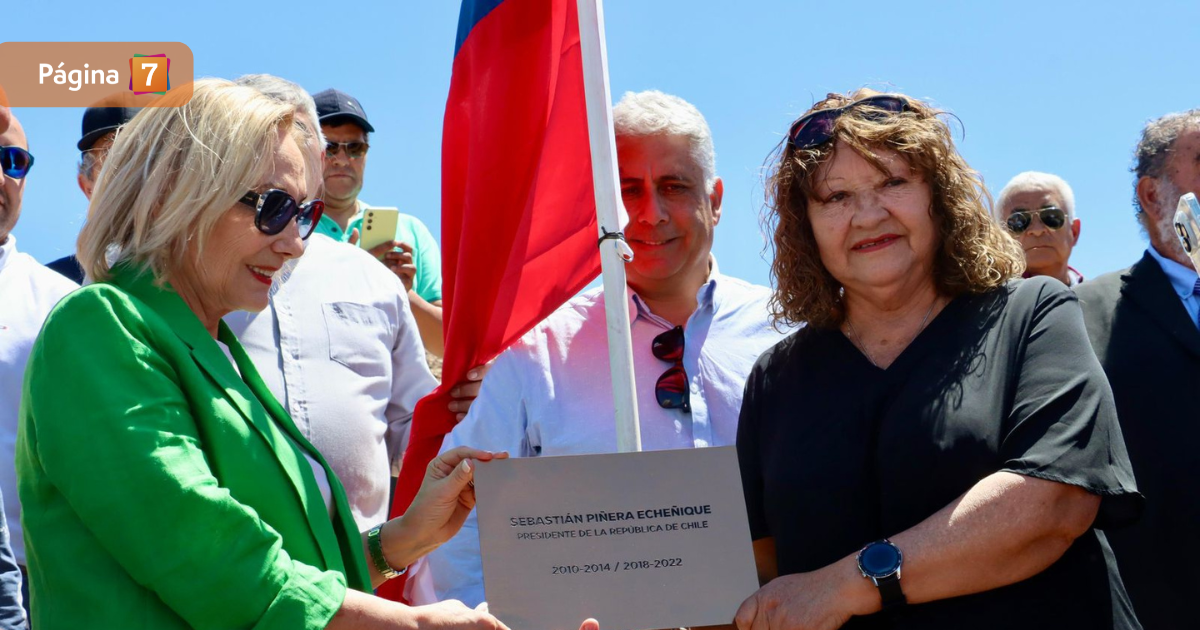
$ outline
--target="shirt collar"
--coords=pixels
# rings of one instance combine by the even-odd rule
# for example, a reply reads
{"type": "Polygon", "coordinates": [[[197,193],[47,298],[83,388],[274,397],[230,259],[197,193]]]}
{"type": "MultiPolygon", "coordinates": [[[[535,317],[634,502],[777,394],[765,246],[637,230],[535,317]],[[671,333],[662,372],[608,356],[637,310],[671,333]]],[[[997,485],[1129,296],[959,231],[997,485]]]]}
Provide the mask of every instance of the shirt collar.
{"type": "Polygon", "coordinates": [[[0,271],[2,271],[9,263],[13,261],[17,252],[16,245],[16,236],[10,233],[4,243],[0,245],[0,271]]]}
{"type": "Polygon", "coordinates": [[[1069,286],[1075,286],[1084,281],[1084,277],[1081,272],[1068,265],[1067,272],[1070,283],[1069,286]]]}
{"type": "Polygon", "coordinates": [[[1147,249],[1147,253],[1157,261],[1170,282],[1173,288],[1181,299],[1186,299],[1192,297],[1198,276],[1196,271],[1173,260],[1164,257],[1152,246],[1147,249]]]}
{"type": "MultiPolygon", "coordinates": [[[[710,273],[708,279],[697,291],[697,311],[706,310],[715,311],[718,293],[717,285],[723,283],[724,276],[720,274],[715,255],[710,253],[710,273]]],[[[665,323],[663,319],[653,313],[642,299],[633,289],[626,285],[629,302],[630,325],[639,317],[658,322],[665,323]]]]}

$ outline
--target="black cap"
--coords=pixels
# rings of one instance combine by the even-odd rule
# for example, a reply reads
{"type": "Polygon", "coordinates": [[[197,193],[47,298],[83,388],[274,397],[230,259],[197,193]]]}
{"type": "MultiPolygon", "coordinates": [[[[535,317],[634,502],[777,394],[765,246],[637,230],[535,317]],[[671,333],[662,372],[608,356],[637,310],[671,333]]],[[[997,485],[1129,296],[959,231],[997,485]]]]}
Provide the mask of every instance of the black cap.
{"type": "Polygon", "coordinates": [[[90,107],[85,111],[82,122],[82,137],[77,144],[79,151],[88,151],[99,138],[129,122],[142,109],[135,107],[90,107]]]}
{"type": "Polygon", "coordinates": [[[374,128],[367,120],[365,111],[356,98],[335,89],[328,89],[313,95],[318,115],[318,122],[323,123],[337,124],[339,120],[353,122],[361,127],[365,132],[375,132],[374,128]]]}

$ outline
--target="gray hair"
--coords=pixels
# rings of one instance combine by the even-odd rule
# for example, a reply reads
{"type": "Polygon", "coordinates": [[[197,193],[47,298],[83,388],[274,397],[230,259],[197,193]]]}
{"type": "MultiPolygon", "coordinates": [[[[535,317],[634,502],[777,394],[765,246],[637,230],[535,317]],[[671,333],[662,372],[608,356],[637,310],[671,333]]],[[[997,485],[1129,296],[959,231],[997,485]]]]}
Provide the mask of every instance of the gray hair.
{"type": "Polygon", "coordinates": [[[1193,109],[1184,112],[1168,114],[1148,123],[1144,128],[1134,153],[1134,165],[1131,170],[1135,174],[1133,200],[1139,222],[1146,228],[1145,211],[1142,207],[1137,195],[1137,182],[1144,177],[1164,179],[1166,163],[1176,141],[1181,134],[1190,129],[1200,127],[1200,109],[1193,109]]]}
{"type": "Polygon", "coordinates": [[[300,86],[293,82],[274,75],[264,74],[248,74],[233,80],[235,84],[254,88],[266,96],[280,102],[292,105],[309,121],[314,125],[316,129],[309,129],[310,124],[302,123],[302,127],[306,134],[315,136],[320,146],[324,147],[326,141],[322,132],[314,100],[311,95],[300,86]]]}
{"type": "Polygon", "coordinates": [[[1013,177],[1000,192],[993,207],[993,215],[1002,222],[1007,218],[1002,215],[1006,203],[1012,195],[1022,192],[1043,190],[1047,190],[1057,193],[1061,200],[1069,220],[1076,219],[1075,210],[1075,199],[1073,191],[1069,184],[1062,178],[1056,175],[1042,172],[1026,171],[1013,177]]]}
{"type": "Polygon", "coordinates": [[[82,152],[77,166],[79,174],[89,181],[94,181],[93,173],[100,159],[99,151],[91,149],[82,152]]]}
{"type": "Polygon", "coordinates": [[[711,193],[716,182],[715,153],[711,132],[706,120],[696,107],[681,98],[655,90],[649,90],[636,93],[627,91],[613,109],[615,133],[617,137],[637,137],[659,135],[683,136],[689,139],[693,158],[702,170],[707,192],[711,193]]]}

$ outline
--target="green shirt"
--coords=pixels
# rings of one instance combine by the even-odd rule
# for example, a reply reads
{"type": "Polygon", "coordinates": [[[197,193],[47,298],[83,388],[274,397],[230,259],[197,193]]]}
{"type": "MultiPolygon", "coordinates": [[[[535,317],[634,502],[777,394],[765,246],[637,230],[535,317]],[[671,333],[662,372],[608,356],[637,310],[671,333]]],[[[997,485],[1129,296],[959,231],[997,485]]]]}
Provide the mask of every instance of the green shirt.
{"type": "MultiPolygon", "coordinates": [[[[442,300],[442,284],[439,246],[436,240],[424,224],[414,216],[399,213],[395,240],[412,245],[416,272],[413,282],[413,289],[417,294],[430,303],[442,300]]],[[[360,236],[364,210],[371,205],[356,200],[358,210],[344,231],[332,218],[322,215],[315,232],[346,243],[354,229],[359,229],[360,236]]]]}

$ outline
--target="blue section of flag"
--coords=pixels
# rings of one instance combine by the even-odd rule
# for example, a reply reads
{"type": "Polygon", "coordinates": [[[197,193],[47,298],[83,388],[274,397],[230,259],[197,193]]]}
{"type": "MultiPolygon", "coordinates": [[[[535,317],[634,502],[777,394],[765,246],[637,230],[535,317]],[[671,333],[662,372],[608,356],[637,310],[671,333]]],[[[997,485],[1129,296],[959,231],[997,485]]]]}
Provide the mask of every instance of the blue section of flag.
{"type": "Polygon", "coordinates": [[[454,54],[456,57],[466,39],[477,23],[485,17],[505,0],[463,0],[460,14],[457,37],[454,54]]]}

